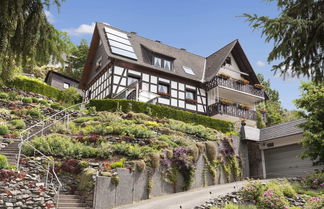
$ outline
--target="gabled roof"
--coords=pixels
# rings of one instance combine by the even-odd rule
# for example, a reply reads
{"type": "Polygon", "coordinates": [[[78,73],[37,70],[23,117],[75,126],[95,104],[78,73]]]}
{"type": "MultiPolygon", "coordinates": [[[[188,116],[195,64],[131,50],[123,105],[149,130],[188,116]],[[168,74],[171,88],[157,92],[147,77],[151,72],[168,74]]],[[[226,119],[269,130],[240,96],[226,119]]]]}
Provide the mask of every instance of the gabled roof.
{"type": "Polygon", "coordinates": [[[192,80],[199,81],[203,80],[203,72],[204,68],[205,58],[186,51],[184,50],[169,46],[156,41],[151,40],[140,36],[134,33],[130,33],[108,25],[101,23],[96,23],[96,29],[98,30],[100,37],[106,44],[104,44],[107,53],[109,57],[135,64],[151,68],[157,71],[178,76],[192,80]],[[138,59],[136,60],[130,59],[117,54],[113,54],[110,49],[104,30],[105,27],[107,27],[120,32],[127,34],[128,38],[131,43],[136,55],[138,59]],[[157,67],[154,66],[149,63],[145,62],[145,59],[143,55],[143,47],[155,53],[167,56],[168,57],[174,58],[172,71],[157,67]],[[183,66],[190,67],[195,73],[195,75],[191,75],[184,72],[183,66]]]}
{"type": "Polygon", "coordinates": [[[260,139],[261,141],[279,138],[292,135],[299,134],[303,133],[303,129],[299,128],[298,125],[306,122],[306,119],[300,119],[292,121],[291,121],[284,123],[261,129],[260,132],[260,139]]]}
{"type": "Polygon", "coordinates": [[[57,72],[55,71],[49,70],[46,75],[46,77],[44,81],[46,82],[44,83],[47,83],[49,76],[51,73],[55,74],[61,77],[63,77],[77,83],[79,83],[79,81],[75,79],[65,75],[57,72]]]}
{"type": "Polygon", "coordinates": [[[101,40],[108,56],[112,60],[117,60],[126,62],[132,65],[137,65],[148,69],[178,77],[202,83],[209,81],[214,78],[228,55],[231,53],[242,71],[247,73],[250,75],[249,79],[254,83],[259,83],[258,79],[242,49],[237,39],[235,40],[216,52],[206,58],[189,52],[185,50],[169,46],[156,41],[151,40],[138,35],[135,33],[127,32],[103,23],[96,23],[96,25],[88,56],[88,62],[86,63],[84,72],[80,84],[84,87],[91,68],[92,58],[93,60],[93,54],[97,48],[99,39],[101,40]],[[126,34],[130,42],[137,57],[137,60],[125,57],[112,52],[104,29],[106,27],[126,34]],[[157,54],[172,58],[173,62],[173,68],[171,71],[166,69],[160,68],[153,65],[147,61],[147,51],[157,54]],[[187,74],[182,67],[189,67],[194,71],[195,75],[187,74]]]}
{"type": "Polygon", "coordinates": [[[252,81],[252,84],[259,84],[260,82],[257,77],[242,48],[238,40],[234,40],[216,52],[206,58],[206,67],[205,80],[208,81],[212,80],[216,75],[220,69],[226,58],[231,54],[232,54],[239,67],[241,71],[246,73],[249,75],[248,79],[252,81]]]}

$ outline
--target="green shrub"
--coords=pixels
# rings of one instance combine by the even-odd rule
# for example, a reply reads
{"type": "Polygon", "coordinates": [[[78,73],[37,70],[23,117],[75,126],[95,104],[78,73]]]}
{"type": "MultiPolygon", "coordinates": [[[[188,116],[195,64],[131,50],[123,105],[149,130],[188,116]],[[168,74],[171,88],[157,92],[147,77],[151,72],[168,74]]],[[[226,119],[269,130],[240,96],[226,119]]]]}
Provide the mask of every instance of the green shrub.
{"type": "Polygon", "coordinates": [[[90,116],[92,117],[80,117],[74,120],[73,121],[73,122],[78,123],[82,123],[90,121],[94,121],[98,120],[98,117],[94,117],[90,116]]]}
{"type": "Polygon", "coordinates": [[[213,142],[209,141],[211,142],[206,142],[206,151],[207,157],[209,161],[214,161],[216,159],[217,151],[217,147],[215,142],[213,142]]]}
{"type": "Polygon", "coordinates": [[[26,127],[26,125],[24,121],[22,120],[12,120],[10,123],[17,129],[25,129],[26,127]]]}
{"type": "MultiPolygon", "coordinates": [[[[30,142],[32,146],[39,150],[46,155],[53,156],[68,158],[78,158],[76,159],[91,157],[97,157],[97,155],[98,151],[94,148],[89,146],[86,146],[79,142],[77,142],[69,138],[59,134],[51,134],[51,135],[39,137],[36,137],[32,140],[30,142]]],[[[27,145],[24,145],[23,150],[23,152],[27,155],[33,155],[34,153],[33,149],[27,145]]]]}
{"type": "Polygon", "coordinates": [[[127,144],[124,142],[120,143],[118,143],[111,145],[111,146],[113,153],[129,157],[131,159],[141,159],[148,155],[149,154],[156,151],[154,149],[148,146],[140,146],[137,144],[133,145],[127,144]]]}
{"type": "Polygon", "coordinates": [[[9,92],[8,95],[9,95],[9,99],[12,100],[19,100],[18,96],[21,96],[17,94],[19,93],[13,92],[9,92]]]}
{"type": "Polygon", "coordinates": [[[249,183],[242,188],[240,192],[240,196],[245,200],[249,201],[253,200],[257,200],[262,196],[264,191],[265,191],[265,187],[262,183],[261,181],[250,181],[249,183]]]}
{"type": "Polygon", "coordinates": [[[30,92],[36,93],[50,97],[55,98],[59,98],[60,92],[62,92],[58,89],[48,85],[45,83],[37,79],[28,77],[26,76],[18,75],[20,76],[17,76],[12,80],[6,83],[7,86],[18,89],[30,92]]]}
{"type": "Polygon", "coordinates": [[[33,108],[34,109],[30,109],[26,111],[26,114],[32,116],[33,117],[40,118],[42,114],[41,113],[39,109],[33,108]]]}
{"type": "Polygon", "coordinates": [[[124,165],[124,163],[126,159],[124,158],[123,158],[119,161],[115,162],[110,165],[111,168],[113,169],[118,168],[122,168],[124,165]]]}
{"type": "Polygon", "coordinates": [[[173,147],[177,147],[178,145],[172,140],[171,136],[167,135],[160,135],[158,138],[158,140],[166,142],[169,146],[173,147]]]}
{"type": "Polygon", "coordinates": [[[59,97],[58,99],[63,102],[69,104],[73,104],[79,102],[81,102],[82,99],[80,99],[81,97],[76,88],[71,87],[71,88],[64,89],[64,90],[60,92],[59,97]]]}
{"type": "Polygon", "coordinates": [[[238,205],[236,205],[232,203],[229,203],[225,205],[224,209],[238,209],[239,208],[238,205]]]}
{"type": "Polygon", "coordinates": [[[103,100],[91,100],[88,106],[95,106],[98,111],[109,111],[113,112],[116,111],[118,106],[122,109],[123,112],[129,112],[129,103],[133,104],[132,105],[132,111],[139,113],[146,113],[148,106],[151,110],[151,115],[161,118],[168,118],[182,121],[188,123],[193,123],[215,129],[223,132],[224,133],[232,131],[234,128],[233,123],[216,119],[206,116],[193,113],[187,111],[177,110],[177,109],[160,105],[155,105],[142,102],[133,101],[129,100],[102,99],[103,100]]]}
{"type": "Polygon", "coordinates": [[[35,103],[39,103],[40,101],[41,100],[35,97],[32,97],[32,102],[35,103]]]}
{"type": "Polygon", "coordinates": [[[54,109],[62,110],[65,108],[63,106],[58,103],[53,103],[49,106],[54,109]]]}
{"type": "Polygon", "coordinates": [[[0,99],[4,99],[5,100],[9,98],[9,95],[8,94],[4,92],[0,92],[0,99]]]}
{"type": "Polygon", "coordinates": [[[44,99],[39,99],[39,101],[38,102],[43,105],[48,105],[48,101],[44,99]]]}
{"type": "Polygon", "coordinates": [[[305,209],[323,209],[324,207],[324,198],[322,197],[313,197],[309,198],[309,199],[304,206],[305,209]]]}
{"type": "Polygon", "coordinates": [[[79,187],[78,189],[82,191],[86,191],[92,188],[93,188],[94,184],[93,179],[93,174],[94,176],[97,172],[97,170],[93,168],[85,168],[80,177],[80,182],[79,187]]]}
{"type": "Polygon", "coordinates": [[[32,98],[28,97],[24,97],[22,100],[22,102],[27,103],[32,103],[33,102],[32,98]]]}
{"type": "Polygon", "coordinates": [[[7,126],[5,125],[0,125],[0,135],[5,135],[9,133],[9,130],[7,126]]]}
{"type": "Polygon", "coordinates": [[[0,169],[4,169],[8,167],[8,161],[6,156],[2,155],[0,155],[0,169]]]}

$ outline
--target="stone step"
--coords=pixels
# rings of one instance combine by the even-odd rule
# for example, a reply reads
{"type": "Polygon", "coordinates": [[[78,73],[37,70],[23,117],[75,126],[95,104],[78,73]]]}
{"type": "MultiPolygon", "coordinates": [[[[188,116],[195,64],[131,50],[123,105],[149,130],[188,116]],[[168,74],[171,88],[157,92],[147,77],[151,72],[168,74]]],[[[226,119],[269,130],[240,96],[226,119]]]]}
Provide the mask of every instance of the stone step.
{"type": "Polygon", "coordinates": [[[67,203],[80,203],[80,200],[76,198],[72,198],[66,199],[68,198],[61,198],[61,196],[59,200],[60,204],[67,203]]]}
{"type": "Polygon", "coordinates": [[[8,157],[11,156],[15,156],[19,153],[12,153],[8,152],[10,153],[6,152],[0,152],[1,155],[4,155],[8,157]]]}
{"type": "Polygon", "coordinates": [[[67,198],[73,198],[78,199],[81,197],[77,195],[61,194],[60,195],[60,199],[67,198]]]}
{"type": "Polygon", "coordinates": [[[58,209],[88,209],[84,207],[63,207],[59,206],[58,209]]]}
{"type": "Polygon", "coordinates": [[[75,203],[62,203],[60,200],[59,205],[60,209],[62,207],[81,207],[85,205],[79,202],[75,203]]]}

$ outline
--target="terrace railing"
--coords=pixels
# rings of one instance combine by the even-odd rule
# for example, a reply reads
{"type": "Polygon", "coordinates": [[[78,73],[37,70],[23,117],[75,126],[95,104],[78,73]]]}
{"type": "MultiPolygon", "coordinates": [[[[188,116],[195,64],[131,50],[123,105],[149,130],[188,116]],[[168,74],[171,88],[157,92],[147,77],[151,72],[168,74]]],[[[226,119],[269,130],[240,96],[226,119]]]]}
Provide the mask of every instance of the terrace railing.
{"type": "Polygon", "coordinates": [[[244,118],[252,120],[256,120],[256,113],[254,110],[250,110],[241,108],[236,105],[230,105],[219,103],[215,103],[213,104],[208,106],[208,114],[212,116],[218,114],[224,114],[241,118],[244,118]]]}
{"type": "Polygon", "coordinates": [[[75,114],[75,110],[83,108],[87,103],[81,103],[69,107],[60,111],[40,122],[28,128],[20,133],[20,142],[18,146],[19,150],[17,158],[17,162],[16,166],[18,171],[20,171],[21,158],[22,154],[22,150],[23,146],[28,146],[34,150],[34,152],[41,156],[43,159],[47,160],[47,164],[46,175],[40,180],[44,180],[45,188],[50,189],[54,191],[56,195],[56,199],[55,203],[57,208],[59,207],[59,203],[60,191],[62,187],[62,184],[59,179],[55,171],[55,161],[47,156],[39,150],[34,147],[29,141],[35,137],[44,135],[49,129],[59,122],[64,122],[67,126],[72,114],[75,114]]]}
{"type": "Polygon", "coordinates": [[[262,89],[257,88],[252,85],[240,83],[237,80],[229,78],[224,78],[217,76],[212,80],[212,81],[207,84],[206,85],[206,86],[208,90],[213,88],[217,86],[221,86],[225,87],[239,91],[247,93],[261,97],[264,97],[264,90],[262,89]]]}

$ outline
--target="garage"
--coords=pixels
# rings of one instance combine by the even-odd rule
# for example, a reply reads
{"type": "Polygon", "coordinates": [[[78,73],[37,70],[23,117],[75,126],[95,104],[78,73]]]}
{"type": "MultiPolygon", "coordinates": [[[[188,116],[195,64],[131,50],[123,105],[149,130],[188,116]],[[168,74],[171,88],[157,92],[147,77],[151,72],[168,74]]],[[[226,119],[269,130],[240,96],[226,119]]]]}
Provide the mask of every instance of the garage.
{"type": "Polygon", "coordinates": [[[320,169],[320,167],[312,166],[312,162],[308,159],[303,160],[298,156],[303,152],[303,148],[298,144],[294,144],[292,145],[288,145],[286,146],[269,149],[264,150],[265,164],[266,174],[267,178],[284,177],[302,176],[315,169],[320,169]]]}

